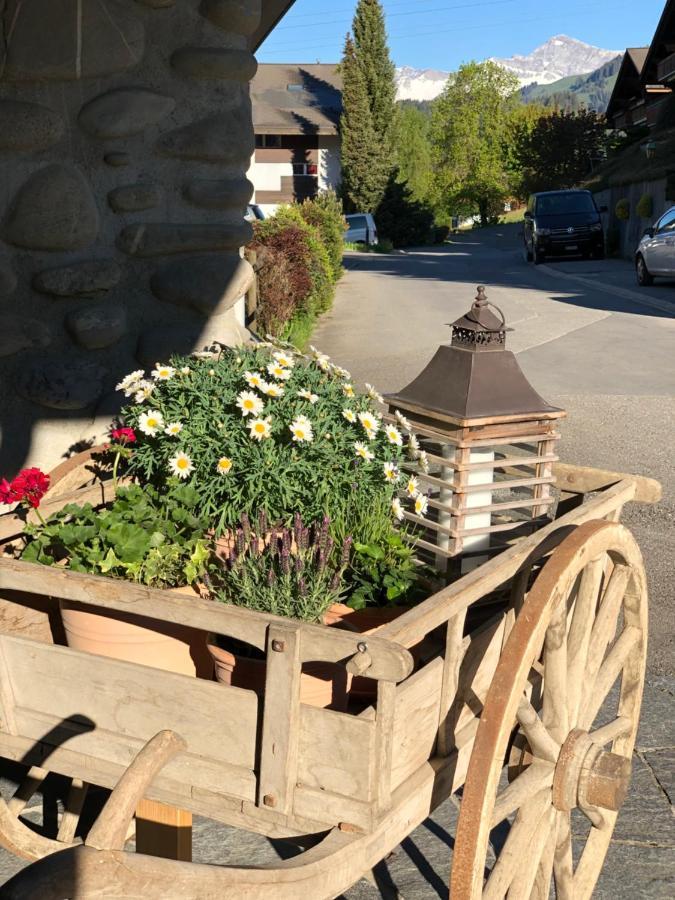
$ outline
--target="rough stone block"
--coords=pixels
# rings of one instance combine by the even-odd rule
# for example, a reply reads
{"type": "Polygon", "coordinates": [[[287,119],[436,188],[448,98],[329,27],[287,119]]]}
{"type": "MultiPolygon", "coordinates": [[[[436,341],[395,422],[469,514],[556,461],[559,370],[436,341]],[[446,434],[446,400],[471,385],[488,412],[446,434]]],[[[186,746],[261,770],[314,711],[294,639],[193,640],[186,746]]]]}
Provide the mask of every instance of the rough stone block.
{"type": "Polygon", "coordinates": [[[175,5],[176,0],[137,0],[137,2],[154,9],[160,9],[167,8],[171,7],[175,5]]]}
{"type": "Polygon", "coordinates": [[[228,31],[233,31],[240,34],[249,35],[253,33],[260,23],[261,15],[261,0],[202,0],[200,7],[201,14],[216,26],[228,31]]]}
{"type": "Polygon", "coordinates": [[[17,278],[9,260],[5,258],[0,258],[0,296],[6,296],[12,294],[16,288],[17,284],[17,278]]]}
{"type": "Polygon", "coordinates": [[[209,47],[183,47],[172,53],[171,64],[175,71],[183,76],[198,79],[211,79],[236,80],[244,82],[250,81],[256,73],[257,63],[254,56],[249,52],[240,50],[209,47]]]}
{"type": "Polygon", "coordinates": [[[9,243],[30,249],[51,251],[81,249],[94,241],[98,233],[99,223],[97,208],[88,183],[80,171],[74,167],[56,164],[45,167],[32,174],[19,190],[15,198],[5,226],[5,238],[9,243]]]}
{"type": "Polygon", "coordinates": [[[243,210],[248,203],[253,193],[253,184],[245,178],[237,179],[196,179],[184,185],[183,194],[186,200],[196,206],[208,209],[239,209],[243,210]]]}
{"type": "Polygon", "coordinates": [[[41,321],[12,314],[3,314],[2,319],[2,326],[0,330],[0,357],[8,356],[27,349],[46,347],[51,343],[52,336],[48,326],[41,321]]]}
{"type": "Polygon", "coordinates": [[[143,88],[120,88],[101,94],[83,106],[78,117],[78,123],[83,130],[95,138],[106,139],[122,138],[141,133],[146,127],[156,124],[172,112],[175,107],[175,100],[171,97],[143,88]]]}
{"type": "Polygon", "coordinates": [[[131,156],[129,153],[121,151],[114,151],[116,152],[111,152],[104,155],[104,162],[111,167],[124,167],[130,165],[131,161],[131,156]]]}
{"type": "Polygon", "coordinates": [[[60,115],[53,110],[36,103],[5,99],[0,101],[0,151],[35,151],[45,149],[59,140],[64,134],[64,124],[60,115]]]}
{"type": "Polygon", "coordinates": [[[151,289],[157,298],[166,302],[191,308],[208,316],[220,314],[231,308],[236,301],[245,294],[255,276],[251,265],[237,254],[228,255],[200,256],[174,261],[163,266],[154,273],[151,279],[151,289]]]}
{"type": "Polygon", "coordinates": [[[157,360],[167,360],[173,355],[188,355],[197,347],[201,348],[200,338],[203,328],[203,323],[196,324],[192,322],[179,325],[172,325],[152,327],[139,337],[136,353],[136,357],[141,365],[146,368],[154,366],[157,360]]]}
{"type": "Polygon", "coordinates": [[[103,394],[103,380],[107,373],[106,368],[92,361],[73,359],[72,355],[57,354],[49,355],[41,355],[30,360],[24,360],[15,377],[15,386],[19,394],[26,399],[39,405],[56,410],[80,410],[91,406],[103,394]]]}
{"type": "Polygon", "coordinates": [[[3,4],[5,20],[12,23],[0,53],[0,62],[4,62],[3,79],[10,81],[39,81],[48,80],[67,81],[99,77],[126,70],[140,62],[144,51],[144,26],[128,4],[115,0],[83,3],[79,0],[51,0],[47,3],[27,3],[22,0],[8,0],[3,4]]]}
{"type": "Polygon", "coordinates": [[[108,193],[108,202],[113,211],[120,213],[146,210],[158,206],[162,198],[162,191],[158,186],[140,183],[131,185],[119,186],[108,193]]]}
{"type": "Polygon", "coordinates": [[[32,284],[35,289],[43,293],[66,297],[100,292],[108,290],[117,284],[121,276],[121,268],[114,259],[93,259],[79,263],[53,268],[38,273],[34,276],[32,284]]]}
{"type": "Polygon", "coordinates": [[[254,150],[254,137],[249,104],[243,104],[235,109],[210,116],[169,132],[161,136],[157,144],[157,151],[162,154],[182,159],[225,164],[246,164],[254,150]]]}
{"type": "Polygon", "coordinates": [[[104,304],[74,310],[67,315],[66,326],[76,342],[85,349],[101,349],[115,343],[126,333],[127,326],[126,311],[121,307],[104,304]]]}
{"type": "Polygon", "coordinates": [[[132,256],[145,257],[205,251],[232,250],[245,244],[251,239],[252,231],[250,223],[242,220],[228,224],[189,224],[153,223],[129,225],[120,232],[117,241],[118,248],[132,256]]]}

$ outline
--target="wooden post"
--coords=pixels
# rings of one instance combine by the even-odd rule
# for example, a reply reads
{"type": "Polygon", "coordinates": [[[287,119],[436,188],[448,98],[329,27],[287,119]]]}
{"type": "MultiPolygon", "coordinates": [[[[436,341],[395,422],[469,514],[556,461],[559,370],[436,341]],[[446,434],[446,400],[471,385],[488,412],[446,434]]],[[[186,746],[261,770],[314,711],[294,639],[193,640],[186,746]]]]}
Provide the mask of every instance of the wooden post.
{"type": "Polygon", "coordinates": [[[256,325],[256,317],[258,294],[258,284],[256,264],[257,262],[257,251],[246,248],[245,253],[245,257],[254,269],[255,275],[246,293],[246,325],[253,327],[256,325]]]}
{"type": "Polygon", "coordinates": [[[136,811],[136,852],[176,860],[192,862],[192,813],[166,805],[154,800],[143,799],[138,805],[136,811]]]}

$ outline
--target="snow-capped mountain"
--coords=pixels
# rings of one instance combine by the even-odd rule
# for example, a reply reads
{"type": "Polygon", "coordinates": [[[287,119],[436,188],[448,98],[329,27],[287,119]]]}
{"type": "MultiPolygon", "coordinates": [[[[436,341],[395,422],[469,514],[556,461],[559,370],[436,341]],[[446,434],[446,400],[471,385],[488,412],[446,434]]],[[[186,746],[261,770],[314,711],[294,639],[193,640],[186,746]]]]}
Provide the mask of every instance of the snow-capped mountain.
{"type": "MultiPolygon", "coordinates": [[[[567,76],[584,74],[599,68],[614,58],[620,51],[601,49],[564,35],[555,35],[528,55],[517,55],[507,58],[491,58],[512,72],[518,77],[521,87],[532,84],[549,84],[567,76]]],[[[431,69],[416,69],[409,67],[397,68],[397,100],[432,100],[441,93],[450,73],[431,69]]]]}
{"type": "Polygon", "coordinates": [[[534,83],[541,84],[549,84],[564,77],[588,73],[600,67],[618,55],[622,51],[614,50],[604,50],[569,37],[565,35],[555,35],[528,55],[515,55],[509,58],[491,58],[517,76],[521,87],[534,83]]]}

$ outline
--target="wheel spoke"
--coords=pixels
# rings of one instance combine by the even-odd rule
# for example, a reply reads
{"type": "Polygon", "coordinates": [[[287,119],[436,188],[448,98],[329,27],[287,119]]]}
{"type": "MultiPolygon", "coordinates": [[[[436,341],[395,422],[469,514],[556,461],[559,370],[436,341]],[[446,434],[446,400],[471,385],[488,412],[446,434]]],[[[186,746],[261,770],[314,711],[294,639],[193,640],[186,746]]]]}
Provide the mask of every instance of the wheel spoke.
{"type": "Polygon", "coordinates": [[[547,842],[540,861],[533,889],[531,896],[532,900],[549,900],[550,894],[553,865],[557,836],[557,815],[555,815],[551,825],[547,842]]]}
{"type": "Polygon", "coordinates": [[[589,729],[596,717],[603,703],[622,670],[630,654],[642,638],[637,627],[629,626],[622,633],[606,657],[599,670],[592,691],[589,696],[582,714],[579,718],[579,727],[589,729]]]}
{"type": "Polygon", "coordinates": [[[580,704],[590,638],[595,617],[599,590],[604,571],[604,554],[588,564],[582,572],[570,628],[567,638],[568,658],[568,693],[567,697],[568,727],[573,727],[576,722],[580,704]]]}
{"type": "Polygon", "coordinates": [[[572,852],[570,813],[560,811],[558,817],[557,836],[553,867],[557,900],[574,900],[574,874],[572,852]]]}
{"type": "Polygon", "coordinates": [[[526,738],[533,756],[542,760],[555,763],[559,755],[560,747],[546,729],[534,708],[524,696],[517,711],[517,719],[526,738]]]}
{"type": "Polygon", "coordinates": [[[550,796],[548,791],[543,791],[523,805],[518,811],[501,852],[491,872],[483,893],[483,900],[501,900],[505,895],[523,861],[535,833],[544,814],[550,806],[550,796]]]}
{"type": "Polygon", "coordinates": [[[526,857],[522,859],[509,889],[508,900],[529,900],[539,871],[539,863],[555,823],[556,811],[551,805],[539,820],[539,824],[528,849],[526,857]]]}
{"type": "Polygon", "coordinates": [[[530,799],[543,790],[552,787],[554,768],[551,764],[544,762],[536,762],[531,765],[510,784],[497,798],[494,806],[491,824],[491,828],[502,822],[517,809],[524,805],[526,801],[530,799]]]}
{"type": "Polygon", "coordinates": [[[63,814],[57,835],[57,840],[61,842],[69,844],[73,842],[88,789],[88,784],[79,779],[73,778],[66,800],[63,814]]]}
{"type": "Polygon", "coordinates": [[[599,830],[603,830],[609,826],[609,822],[605,817],[603,811],[597,807],[593,806],[580,805],[579,808],[595,828],[599,830]]]}
{"type": "Polygon", "coordinates": [[[7,807],[12,814],[19,817],[36,792],[38,791],[48,774],[48,770],[35,766],[31,766],[26,776],[13,795],[7,802],[7,807]]]}
{"type": "Polygon", "coordinates": [[[614,637],[616,628],[616,622],[632,571],[630,566],[616,563],[604,592],[596,619],[592,629],[588,652],[588,663],[584,680],[587,690],[591,689],[594,681],[607,649],[614,637]]]}
{"type": "Polygon", "coordinates": [[[590,733],[590,737],[594,743],[599,745],[604,746],[612,741],[629,733],[632,727],[632,722],[626,717],[620,716],[613,721],[590,733]]]}
{"type": "Polygon", "coordinates": [[[553,738],[562,744],[568,733],[567,698],[567,639],[566,632],[567,618],[566,614],[567,608],[565,602],[561,602],[552,619],[546,633],[544,651],[543,723],[553,738]]]}

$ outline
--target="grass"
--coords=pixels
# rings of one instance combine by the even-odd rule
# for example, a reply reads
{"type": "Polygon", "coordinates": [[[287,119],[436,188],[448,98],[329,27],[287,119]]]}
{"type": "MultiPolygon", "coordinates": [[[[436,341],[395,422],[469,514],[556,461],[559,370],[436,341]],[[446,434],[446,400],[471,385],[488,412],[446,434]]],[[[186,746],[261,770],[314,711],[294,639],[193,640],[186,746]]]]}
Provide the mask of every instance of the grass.
{"type": "Polygon", "coordinates": [[[344,247],[345,250],[367,253],[389,253],[393,251],[393,246],[390,241],[385,239],[376,244],[372,244],[345,242],[344,247]]]}
{"type": "Polygon", "coordinates": [[[525,207],[523,207],[518,209],[507,212],[502,216],[500,218],[500,224],[516,223],[523,221],[524,217],[525,207]]]}
{"type": "Polygon", "coordinates": [[[306,312],[301,312],[294,316],[284,329],[280,337],[284,340],[289,342],[303,351],[305,350],[317,321],[317,315],[306,312]]]}

